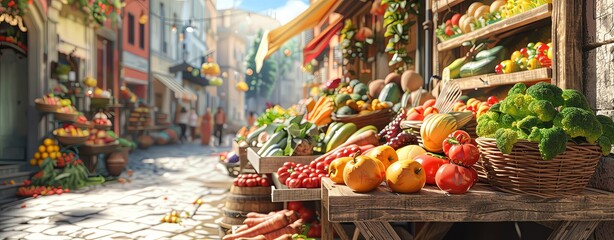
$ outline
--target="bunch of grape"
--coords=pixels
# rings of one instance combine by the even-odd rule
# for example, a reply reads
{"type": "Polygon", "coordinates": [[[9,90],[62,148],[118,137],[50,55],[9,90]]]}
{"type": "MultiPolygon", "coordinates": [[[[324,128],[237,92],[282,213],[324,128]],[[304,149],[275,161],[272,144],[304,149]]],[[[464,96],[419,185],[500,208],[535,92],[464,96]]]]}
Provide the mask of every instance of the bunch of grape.
{"type": "Polygon", "coordinates": [[[388,145],[395,149],[395,150],[408,145],[412,145],[418,144],[418,142],[417,137],[409,132],[403,131],[396,136],[391,139],[387,141],[387,145],[388,145]]]}
{"type": "Polygon", "coordinates": [[[400,111],[395,117],[384,129],[380,131],[379,136],[384,139],[388,142],[393,138],[400,134],[402,130],[400,126],[400,122],[406,118],[406,114],[405,111],[400,111]]]}

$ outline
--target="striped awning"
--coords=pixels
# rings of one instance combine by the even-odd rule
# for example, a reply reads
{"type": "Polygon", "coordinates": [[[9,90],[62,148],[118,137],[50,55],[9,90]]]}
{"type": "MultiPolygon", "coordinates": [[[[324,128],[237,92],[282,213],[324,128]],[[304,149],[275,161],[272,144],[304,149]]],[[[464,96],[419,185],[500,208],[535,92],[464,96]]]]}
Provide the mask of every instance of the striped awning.
{"type": "Polygon", "coordinates": [[[317,36],[308,43],[306,45],[303,50],[303,57],[304,55],[303,66],[309,62],[314,59],[328,47],[331,40],[341,29],[343,26],[342,18],[340,17],[331,24],[325,29],[317,36]]]}
{"type": "Polygon", "coordinates": [[[164,74],[153,73],[154,79],[155,79],[162,83],[164,85],[171,90],[174,94],[175,98],[179,99],[183,99],[192,101],[196,101],[197,99],[197,95],[192,91],[180,85],[176,80],[169,76],[163,75],[164,74]]]}

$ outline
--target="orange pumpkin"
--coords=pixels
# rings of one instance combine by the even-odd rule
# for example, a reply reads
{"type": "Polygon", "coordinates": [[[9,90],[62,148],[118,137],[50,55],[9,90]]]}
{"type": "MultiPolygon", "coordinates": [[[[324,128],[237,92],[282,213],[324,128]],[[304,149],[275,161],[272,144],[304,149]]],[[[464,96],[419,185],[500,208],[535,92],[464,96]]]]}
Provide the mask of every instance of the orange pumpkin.
{"type": "Polygon", "coordinates": [[[406,160],[404,161],[398,161],[394,163],[387,169],[386,174],[386,182],[392,191],[400,193],[412,193],[420,191],[424,186],[426,182],[426,175],[420,163],[412,160],[406,160]]]}
{"type": "Polygon", "coordinates": [[[385,146],[379,146],[366,153],[365,155],[376,159],[382,162],[386,170],[392,163],[398,161],[398,156],[396,151],[392,147],[384,145],[385,146]]]}
{"type": "Polygon", "coordinates": [[[344,169],[347,163],[355,158],[351,157],[341,157],[343,158],[338,158],[332,161],[330,165],[329,164],[328,172],[330,179],[334,182],[338,184],[345,184],[343,177],[344,175],[344,169]]]}
{"type": "Polygon", "coordinates": [[[343,180],[348,187],[357,192],[368,192],[378,187],[385,178],[385,168],[382,162],[371,157],[365,156],[356,156],[346,164],[343,173],[343,180]]]}

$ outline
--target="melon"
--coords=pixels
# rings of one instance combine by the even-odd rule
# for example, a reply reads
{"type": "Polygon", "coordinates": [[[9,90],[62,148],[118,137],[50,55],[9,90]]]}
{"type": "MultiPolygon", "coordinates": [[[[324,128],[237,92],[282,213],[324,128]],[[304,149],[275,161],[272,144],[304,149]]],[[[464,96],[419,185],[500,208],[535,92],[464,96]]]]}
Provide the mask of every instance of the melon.
{"type": "Polygon", "coordinates": [[[385,86],[380,93],[378,98],[380,102],[391,102],[394,104],[399,103],[401,100],[403,92],[402,92],[400,87],[396,84],[391,82],[391,83],[386,84],[385,86]]]}
{"type": "Polygon", "coordinates": [[[389,74],[388,74],[385,79],[385,84],[387,84],[391,82],[393,82],[400,86],[401,86],[401,77],[398,73],[394,72],[389,74]]]}
{"type": "Polygon", "coordinates": [[[138,138],[137,140],[139,148],[144,149],[146,149],[153,145],[154,141],[154,140],[151,136],[147,135],[143,135],[139,137],[138,138]]]}
{"type": "Polygon", "coordinates": [[[372,98],[377,98],[384,87],[385,85],[385,81],[382,79],[378,79],[370,82],[368,86],[369,92],[369,96],[372,98]]]}
{"type": "Polygon", "coordinates": [[[414,91],[422,87],[424,83],[424,81],[421,75],[416,72],[412,70],[407,70],[402,74],[401,79],[401,86],[404,92],[405,91],[414,91]]]}

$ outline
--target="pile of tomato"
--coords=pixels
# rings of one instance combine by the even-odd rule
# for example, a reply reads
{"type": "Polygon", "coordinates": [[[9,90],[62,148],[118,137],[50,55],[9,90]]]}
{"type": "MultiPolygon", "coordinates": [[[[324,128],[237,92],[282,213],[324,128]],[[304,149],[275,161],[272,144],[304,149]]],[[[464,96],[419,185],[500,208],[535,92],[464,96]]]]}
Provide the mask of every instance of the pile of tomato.
{"type": "Polygon", "coordinates": [[[234,186],[243,187],[268,187],[272,186],[272,182],[271,177],[266,175],[252,174],[242,174],[238,176],[238,177],[234,179],[233,184],[234,186]]]}
{"type": "Polygon", "coordinates": [[[430,153],[423,154],[416,157],[415,161],[421,163],[426,175],[426,183],[430,185],[436,185],[442,190],[454,194],[461,194],[467,192],[478,180],[478,176],[477,172],[472,166],[479,160],[480,156],[479,151],[475,143],[467,132],[461,130],[457,130],[449,135],[443,142],[443,149],[446,156],[442,156],[430,153]]]}
{"type": "Polygon", "coordinates": [[[290,188],[319,188],[321,183],[321,178],[327,176],[327,169],[328,165],[324,161],[320,162],[316,162],[313,168],[310,166],[313,164],[307,165],[291,162],[285,162],[283,166],[277,170],[279,181],[283,183],[290,188]]]}

